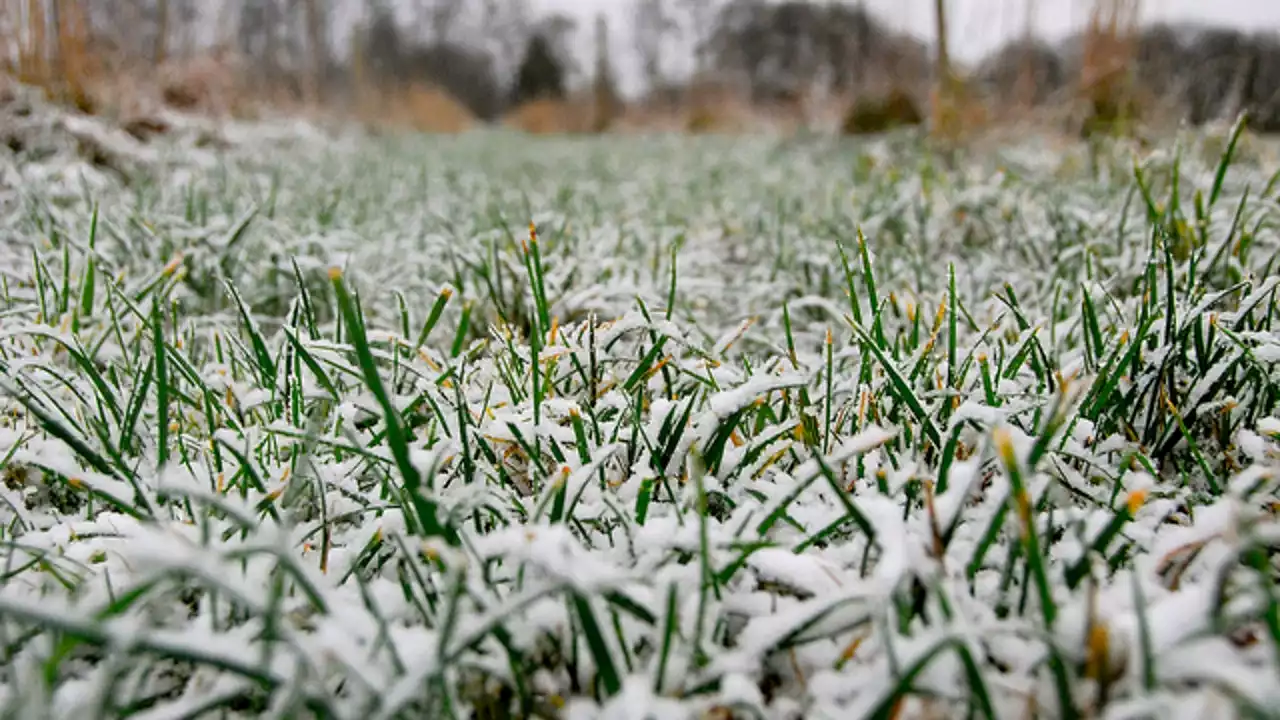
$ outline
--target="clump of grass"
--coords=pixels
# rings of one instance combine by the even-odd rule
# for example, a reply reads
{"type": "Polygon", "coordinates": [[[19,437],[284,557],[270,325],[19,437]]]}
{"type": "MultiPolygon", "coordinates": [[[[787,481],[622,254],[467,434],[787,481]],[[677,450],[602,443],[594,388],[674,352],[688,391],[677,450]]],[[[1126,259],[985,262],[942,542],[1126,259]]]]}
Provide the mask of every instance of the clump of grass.
{"type": "Polygon", "coordinates": [[[1220,707],[1259,717],[1274,706],[1280,647],[1274,546],[1280,454],[1274,179],[1232,163],[1241,125],[1219,158],[1201,167],[1196,151],[1110,162],[1093,178],[1056,180],[1032,152],[955,158],[954,166],[894,137],[860,148],[879,170],[849,172],[855,157],[744,138],[652,138],[619,144],[477,132],[445,145],[408,136],[290,147],[251,143],[211,170],[68,196],[49,172],[0,215],[0,229],[17,240],[0,250],[0,456],[7,471],[0,492],[0,705],[20,716],[50,708],[69,716],[209,712],[347,717],[595,717],[623,707],[663,714],[1084,717],[1144,708],[1220,707]]]}

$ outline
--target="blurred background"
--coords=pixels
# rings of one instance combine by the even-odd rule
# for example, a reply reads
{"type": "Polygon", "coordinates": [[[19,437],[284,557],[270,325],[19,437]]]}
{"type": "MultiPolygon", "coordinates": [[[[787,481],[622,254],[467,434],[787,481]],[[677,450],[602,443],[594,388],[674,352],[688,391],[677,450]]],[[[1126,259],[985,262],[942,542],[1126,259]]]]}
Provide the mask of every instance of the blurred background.
{"type": "Polygon", "coordinates": [[[91,115],[140,116],[162,107],[221,116],[305,113],[430,132],[455,132],[486,124],[504,124],[535,133],[644,131],[727,132],[808,130],[873,134],[902,125],[925,125],[934,133],[956,137],[978,129],[1028,124],[1084,135],[1230,120],[1246,109],[1255,132],[1280,132],[1280,2],[1273,0],[520,0],[0,0],[0,73],[91,115]]]}

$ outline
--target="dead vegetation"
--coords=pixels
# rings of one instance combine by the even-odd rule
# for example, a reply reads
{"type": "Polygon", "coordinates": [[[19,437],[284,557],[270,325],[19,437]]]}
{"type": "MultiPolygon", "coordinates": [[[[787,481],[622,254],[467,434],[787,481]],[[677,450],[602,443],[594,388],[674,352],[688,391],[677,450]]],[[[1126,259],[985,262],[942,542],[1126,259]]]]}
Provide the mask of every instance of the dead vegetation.
{"type": "Polygon", "coordinates": [[[504,125],[530,134],[541,135],[564,134],[586,132],[592,124],[589,117],[590,107],[580,103],[548,98],[544,98],[531,101],[518,106],[504,118],[504,125]]]}
{"type": "Polygon", "coordinates": [[[437,88],[421,85],[414,85],[395,92],[389,92],[379,89],[363,94],[353,109],[354,118],[365,124],[383,130],[402,128],[424,133],[451,134],[465,132],[475,125],[476,119],[467,108],[446,92],[437,88]]]}

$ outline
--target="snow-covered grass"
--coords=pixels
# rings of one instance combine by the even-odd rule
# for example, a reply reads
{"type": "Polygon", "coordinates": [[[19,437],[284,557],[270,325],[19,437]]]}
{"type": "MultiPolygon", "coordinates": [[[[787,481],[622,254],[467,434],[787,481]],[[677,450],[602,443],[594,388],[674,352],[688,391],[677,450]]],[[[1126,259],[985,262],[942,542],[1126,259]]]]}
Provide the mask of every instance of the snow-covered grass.
{"type": "Polygon", "coordinates": [[[3,171],[21,181],[0,192],[0,460],[0,706],[5,717],[213,717],[462,718],[1266,717],[1280,709],[1280,419],[1278,181],[1223,138],[1187,137],[1141,160],[1122,147],[1061,155],[1029,144],[947,166],[905,138],[860,145],[757,139],[534,140],[492,131],[456,138],[248,140],[211,162],[183,164],[184,150],[155,159],[148,180],[83,182],[58,158],[3,171]]]}

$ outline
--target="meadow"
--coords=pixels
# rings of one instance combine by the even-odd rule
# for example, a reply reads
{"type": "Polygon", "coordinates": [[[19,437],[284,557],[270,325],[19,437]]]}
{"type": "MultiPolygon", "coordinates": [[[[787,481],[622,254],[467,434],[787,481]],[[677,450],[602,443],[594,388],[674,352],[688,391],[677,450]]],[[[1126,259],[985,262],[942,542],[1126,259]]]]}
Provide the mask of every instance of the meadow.
{"type": "Polygon", "coordinates": [[[1237,126],[1171,137],[1149,152],[1121,142],[1062,147],[1028,140],[945,159],[908,135],[859,140],[718,137],[534,138],[499,129],[452,137],[247,134],[227,150],[165,144],[143,174],[122,178],[69,156],[0,155],[0,717],[619,718],[1266,718],[1280,709],[1280,305],[1280,179],[1263,143],[1237,126]]]}

